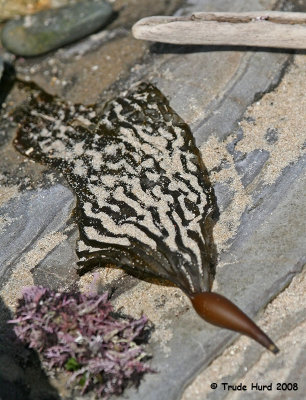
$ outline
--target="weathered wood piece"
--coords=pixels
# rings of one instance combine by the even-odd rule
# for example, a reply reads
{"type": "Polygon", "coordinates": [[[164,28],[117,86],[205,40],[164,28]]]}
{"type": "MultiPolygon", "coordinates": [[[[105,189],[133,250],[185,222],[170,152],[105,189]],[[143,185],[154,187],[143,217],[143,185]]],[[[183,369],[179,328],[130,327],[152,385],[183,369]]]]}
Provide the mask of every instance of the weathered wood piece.
{"type": "Polygon", "coordinates": [[[132,31],[135,38],[159,42],[178,44],[201,45],[228,45],[249,46],[306,49],[306,13],[269,11],[233,13],[229,12],[213,12],[205,13],[201,12],[193,13],[191,16],[185,17],[156,16],[144,18],[139,21],[133,26],[132,31]]]}

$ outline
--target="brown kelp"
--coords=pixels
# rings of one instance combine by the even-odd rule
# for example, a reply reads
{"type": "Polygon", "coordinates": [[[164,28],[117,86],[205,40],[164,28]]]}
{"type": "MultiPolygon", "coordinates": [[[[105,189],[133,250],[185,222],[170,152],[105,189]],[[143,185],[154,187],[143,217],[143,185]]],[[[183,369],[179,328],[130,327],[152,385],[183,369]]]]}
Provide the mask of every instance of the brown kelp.
{"type": "Polygon", "coordinates": [[[190,298],[197,312],[205,319],[214,324],[236,330],[249,335],[274,352],[278,349],[249,318],[223,296],[210,293],[216,262],[216,252],[212,237],[214,220],[218,214],[215,196],[207,172],[188,126],[171,108],[166,98],[151,84],[140,84],[134,89],[107,103],[99,116],[93,108],[87,109],[80,105],[64,104],[57,99],[51,109],[45,95],[37,94],[23,111],[26,115],[21,118],[15,145],[20,152],[36,160],[49,164],[62,171],[77,196],[76,213],[80,234],[77,250],[83,270],[99,265],[111,263],[133,270],[169,280],[181,288],[190,298]]]}

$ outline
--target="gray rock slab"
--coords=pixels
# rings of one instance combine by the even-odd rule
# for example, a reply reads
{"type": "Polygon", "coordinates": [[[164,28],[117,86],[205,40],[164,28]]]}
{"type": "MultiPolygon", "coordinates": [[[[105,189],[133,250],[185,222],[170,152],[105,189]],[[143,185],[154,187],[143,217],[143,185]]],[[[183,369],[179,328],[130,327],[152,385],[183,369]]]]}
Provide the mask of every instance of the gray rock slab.
{"type": "Polygon", "coordinates": [[[12,271],[22,256],[28,252],[38,240],[48,233],[61,231],[65,228],[74,204],[74,198],[72,192],[64,186],[58,184],[45,189],[27,191],[21,193],[0,208],[0,215],[3,217],[8,217],[12,220],[0,233],[1,252],[0,253],[0,281],[2,284],[12,271]]]}
{"type": "MultiPolygon", "coordinates": [[[[241,117],[249,104],[256,100],[265,92],[273,89],[282,77],[290,59],[290,55],[285,51],[262,49],[255,49],[251,52],[248,48],[226,47],[158,45],[152,49],[154,62],[150,61],[150,66],[146,65],[135,76],[131,75],[134,80],[147,79],[153,82],[165,95],[171,99],[170,104],[175,110],[191,127],[198,145],[202,144],[210,135],[215,134],[222,140],[237,127],[237,122],[241,117]]],[[[216,2],[202,1],[197,5],[187,7],[184,12],[219,10],[226,11],[228,6],[232,10],[239,11],[250,10],[261,10],[265,6],[264,2],[243,2],[237,1],[225,4],[221,1],[216,2]]]]}
{"type": "Polygon", "coordinates": [[[33,280],[35,285],[39,285],[57,290],[71,290],[76,288],[76,283],[79,278],[75,267],[78,260],[75,250],[76,242],[78,238],[78,231],[74,223],[73,225],[66,227],[65,232],[67,239],[66,239],[52,250],[32,271],[33,280]]]}
{"type": "Polygon", "coordinates": [[[181,48],[182,54],[175,55],[163,62],[155,64],[155,68],[150,77],[163,92],[171,98],[171,105],[190,125],[199,145],[205,141],[209,135],[216,134],[222,139],[235,129],[237,121],[241,117],[247,106],[263,93],[276,85],[282,75],[289,57],[287,53],[277,53],[257,50],[253,53],[234,49],[230,50],[222,48],[201,48],[181,56],[185,50],[181,48]]]}
{"type": "MultiPolygon", "coordinates": [[[[144,57],[143,63],[134,66],[137,58],[127,59],[134,65],[132,72],[118,80],[112,77],[103,85],[93,89],[93,98],[105,99],[105,86],[114,92],[128,87],[139,79],[146,79],[156,84],[170,100],[173,107],[191,126],[199,145],[213,135],[223,140],[234,131],[247,106],[278,84],[292,55],[282,52],[262,50],[251,52],[243,49],[215,48],[176,48],[169,46],[157,48],[153,46],[150,54],[144,57]]],[[[265,305],[287,285],[294,275],[300,271],[305,260],[302,240],[304,232],[305,208],[302,198],[305,164],[303,159],[285,169],[275,184],[269,187],[255,181],[265,161],[259,151],[240,159],[237,154],[236,164],[255,203],[254,208],[245,210],[237,233],[226,252],[221,253],[220,262],[227,266],[217,270],[216,280],[219,291],[233,300],[249,314],[255,317],[265,305]]],[[[17,260],[24,253],[46,232],[67,230],[68,238],[49,254],[33,271],[34,283],[52,284],[55,288],[74,284],[73,270],[68,269],[71,276],[66,282],[67,264],[75,264],[74,244],[78,232],[68,222],[74,198],[67,188],[56,185],[45,190],[47,201],[41,195],[41,191],[21,194],[23,200],[13,199],[4,207],[10,218],[18,217],[10,231],[11,238],[17,242],[17,251],[12,241],[1,241],[6,279],[17,260]],[[23,240],[18,240],[18,235],[22,235],[23,240]]],[[[169,321],[169,327],[174,334],[168,345],[171,351],[166,355],[158,342],[151,343],[150,349],[153,356],[152,365],[159,373],[147,375],[137,390],[131,390],[126,394],[127,398],[135,400],[140,399],[178,399],[184,388],[201,369],[205,368],[238,335],[209,326],[199,319],[193,311],[182,307],[177,314],[164,312],[164,318],[169,321]]],[[[229,7],[233,11],[256,10],[272,6],[268,1],[195,1],[188,1],[180,13],[215,10],[226,11],[229,7]]],[[[222,208],[226,209],[232,200],[233,194],[227,183],[216,184],[216,192],[222,208]]],[[[76,81],[69,90],[55,89],[56,93],[71,99],[80,82],[76,81]]],[[[86,99],[85,80],[81,82],[82,88],[80,98],[86,99]]],[[[92,63],[96,60],[90,52],[84,56],[92,63]]],[[[127,292],[138,283],[135,279],[126,287],[127,292]]],[[[261,354],[261,350],[255,342],[252,350],[257,354],[261,354]]],[[[244,134],[237,130],[237,142],[244,134]]],[[[226,163],[220,167],[227,169],[226,163]]],[[[44,59],[45,66],[49,59],[44,59]]],[[[43,68],[39,77],[43,76],[43,68]]]]}

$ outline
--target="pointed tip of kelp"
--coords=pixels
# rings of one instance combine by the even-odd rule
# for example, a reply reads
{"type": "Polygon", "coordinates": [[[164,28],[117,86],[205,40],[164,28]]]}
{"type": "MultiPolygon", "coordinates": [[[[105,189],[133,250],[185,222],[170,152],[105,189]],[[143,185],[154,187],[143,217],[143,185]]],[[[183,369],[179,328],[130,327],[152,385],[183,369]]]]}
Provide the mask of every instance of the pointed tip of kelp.
{"type": "Polygon", "coordinates": [[[268,349],[274,354],[276,355],[277,354],[281,351],[279,349],[273,342],[269,347],[268,349]]]}
{"type": "Polygon", "coordinates": [[[206,321],[214,325],[227,329],[242,333],[252,338],[260,344],[275,354],[279,352],[278,348],[266,334],[244,313],[233,303],[225,297],[216,293],[204,292],[191,296],[191,300],[194,307],[198,314],[206,321]]]}

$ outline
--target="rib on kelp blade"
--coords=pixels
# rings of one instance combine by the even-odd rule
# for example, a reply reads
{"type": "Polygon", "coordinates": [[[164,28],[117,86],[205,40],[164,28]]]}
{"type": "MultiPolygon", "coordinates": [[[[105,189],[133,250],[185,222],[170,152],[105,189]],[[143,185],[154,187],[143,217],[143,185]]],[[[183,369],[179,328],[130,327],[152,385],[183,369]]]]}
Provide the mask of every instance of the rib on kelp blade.
{"type": "Polygon", "coordinates": [[[72,106],[40,93],[33,96],[29,106],[24,108],[26,115],[21,121],[15,145],[20,152],[36,160],[53,165],[64,174],[77,196],[76,212],[80,235],[77,251],[83,268],[111,263],[171,280],[189,294],[209,290],[213,279],[216,255],[212,237],[213,217],[217,215],[215,197],[208,178],[207,172],[188,126],[171,108],[167,100],[158,89],[149,84],[140,84],[133,90],[106,104],[101,115],[97,117],[94,110],[80,105],[72,106]]]}

